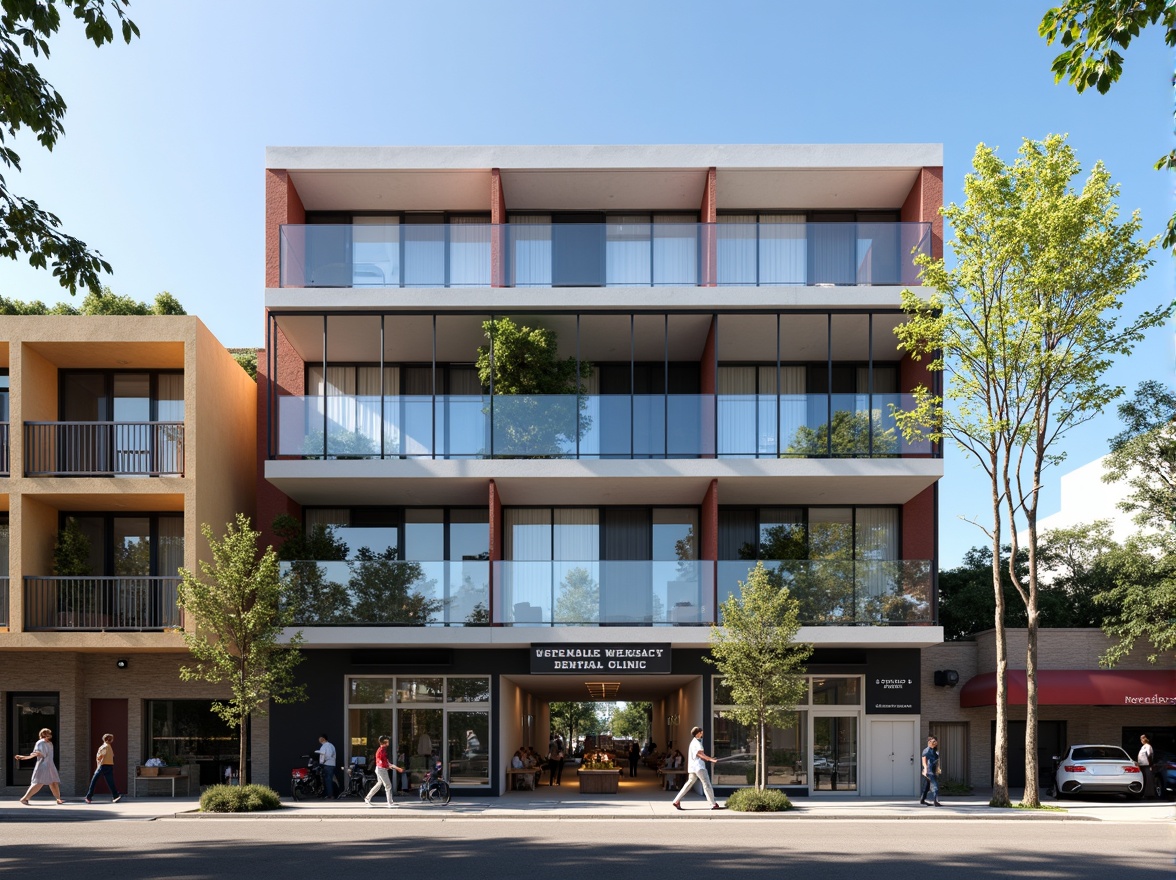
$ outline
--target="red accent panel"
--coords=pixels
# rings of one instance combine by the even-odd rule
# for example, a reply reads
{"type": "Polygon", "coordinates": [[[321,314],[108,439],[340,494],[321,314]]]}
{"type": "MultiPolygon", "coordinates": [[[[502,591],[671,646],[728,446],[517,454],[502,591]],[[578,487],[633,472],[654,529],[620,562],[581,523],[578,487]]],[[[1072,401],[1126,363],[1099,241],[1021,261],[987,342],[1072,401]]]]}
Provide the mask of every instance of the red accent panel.
{"type": "Polygon", "coordinates": [[[489,520],[490,562],[502,561],[503,543],[502,505],[495,481],[489,480],[489,520]]]}
{"type": "Polygon", "coordinates": [[[503,227],[507,222],[505,198],[500,169],[494,167],[491,171],[491,189],[490,193],[491,213],[491,287],[506,287],[505,264],[505,231],[503,227]]]}
{"type": "Polygon", "coordinates": [[[909,560],[929,560],[934,558],[936,527],[934,497],[934,487],[928,487],[902,506],[902,545],[901,558],[909,560]]]}
{"type": "MultiPolygon", "coordinates": [[[[133,763],[137,765],[141,760],[140,756],[128,754],[128,699],[90,699],[90,729],[89,733],[90,747],[87,759],[87,769],[86,782],[87,786],[95,768],[94,758],[102,742],[102,736],[108,732],[114,736],[113,748],[115,757],[114,776],[120,794],[127,795],[127,768],[133,763]]],[[[99,788],[103,790],[107,787],[100,779],[99,788]]],[[[116,676],[121,670],[113,670],[116,676]]],[[[111,667],[114,661],[109,661],[111,667]]]]}
{"type": "Polygon", "coordinates": [[[265,247],[265,283],[267,288],[277,288],[280,284],[280,225],[285,224],[305,224],[305,211],[299,196],[290,179],[288,172],[282,169],[267,169],[265,181],[266,214],[265,247]]]}
{"type": "Polygon", "coordinates": [[[922,167],[901,209],[900,219],[904,222],[929,222],[931,226],[931,255],[933,259],[941,259],[943,255],[943,219],[939,212],[943,204],[943,171],[941,167],[922,167]]]}
{"type": "Polygon", "coordinates": [[[717,221],[717,169],[712,167],[708,169],[702,201],[700,207],[700,222],[704,224],[701,230],[701,269],[700,286],[712,287],[717,285],[717,232],[714,225],[717,221]]]}
{"type": "MultiPolygon", "coordinates": [[[[1038,705],[1143,706],[1176,706],[1176,670],[1038,670],[1038,705]]],[[[960,708],[975,708],[996,705],[996,672],[976,675],[964,685],[960,693],[960,708]]],[[[1006,678],[1009,705],[1026,705],[1026,674],[1024,670],[1008,670],[1006,678]]]]}

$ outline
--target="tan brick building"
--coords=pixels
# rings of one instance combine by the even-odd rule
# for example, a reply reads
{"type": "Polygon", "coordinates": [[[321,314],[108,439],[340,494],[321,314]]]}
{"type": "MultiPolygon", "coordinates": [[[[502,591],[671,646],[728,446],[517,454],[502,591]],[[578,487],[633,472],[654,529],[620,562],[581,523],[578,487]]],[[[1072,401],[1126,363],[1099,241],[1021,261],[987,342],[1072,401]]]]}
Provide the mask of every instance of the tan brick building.
{"type": "MultiPolygon", "coordinates": [[[[209,552],[199,532],[203,522],[219,530],[239,511],[253,511],[255,478],[255,384],[199,320],[191,316],[22,316],[0,318],[0,377],[4,379],[0,412],[0,566],[0,750],[5,758],[0,784],[9,795],[27,786],[32,762],[15,763],[9,755],[28,752],[41,726],[53,729],[64,793],[79,795],[87,784],[97,742],[104,732],[115,733],[120,787],[130,780],[135,765],[158,753],[207,782],[217,777],[237,752],[235,734],[210,721],[209,701],[226,693],[207,685],[181,683],[177,671],[187,653],[177,629],[182,623],[175,601],[178,567],[194,568],[209,552]],[[79,552],[55,562],[55,543],[67,526],[84,536],[79,552]]],[[[268,767],[265,722],[253,728],[252,759],[268,767]]]]}

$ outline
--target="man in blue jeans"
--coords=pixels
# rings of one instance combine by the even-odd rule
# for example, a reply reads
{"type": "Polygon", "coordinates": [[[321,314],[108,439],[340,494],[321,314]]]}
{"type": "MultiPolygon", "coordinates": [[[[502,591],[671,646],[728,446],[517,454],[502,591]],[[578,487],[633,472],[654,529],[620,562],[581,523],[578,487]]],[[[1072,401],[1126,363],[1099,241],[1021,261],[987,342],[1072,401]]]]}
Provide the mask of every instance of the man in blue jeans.
{"type": "Polygon", "coordinates": [[[114,757],[112,745],[114,738],[113,734],[107,733],[102,736],[102,743],[96,754],[96,768],[85,796],[85,803],[90,804],[99,778],[104,779],[113,798],[113,802],[117,803],[121,798],[116,786],[114,774],[114,757]]]}
{"type": "Polygon", "coordinates": [[[325,733],[319,736],[320,747],[316,750],[322,769],[324,784],[325,797],[332,800],[335,796],[334,792],[335,774],[337,761],[336,750],[325,733]]]}
{"type": "Polygon", "coordinates": [[[920,802],[923,805],[941,806],[937,796],[939,787],[938,780],[939,756],[937,748],[938,742],[934,736],[928,736],[927,747],[923,750],[921,758],[922,770],[922,788],[920,802]],[[929,803],[925,800],[929,792],[933,800],[929,803]]]}

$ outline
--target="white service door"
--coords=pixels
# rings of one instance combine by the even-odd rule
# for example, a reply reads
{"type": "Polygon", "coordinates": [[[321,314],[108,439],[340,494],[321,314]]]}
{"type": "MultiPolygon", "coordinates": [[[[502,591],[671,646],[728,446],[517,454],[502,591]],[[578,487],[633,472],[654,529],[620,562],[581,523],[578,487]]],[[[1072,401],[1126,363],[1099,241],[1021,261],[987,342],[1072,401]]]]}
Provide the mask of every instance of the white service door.
{"type": "Polygon", "coordinates": [[[869,737],[870,771],[870,796],[912,797],[917,793],[919,771],[916,750],[916,722],[912,720],[896,720],[892,721],[875,721],[870,724],[869,737]]]}

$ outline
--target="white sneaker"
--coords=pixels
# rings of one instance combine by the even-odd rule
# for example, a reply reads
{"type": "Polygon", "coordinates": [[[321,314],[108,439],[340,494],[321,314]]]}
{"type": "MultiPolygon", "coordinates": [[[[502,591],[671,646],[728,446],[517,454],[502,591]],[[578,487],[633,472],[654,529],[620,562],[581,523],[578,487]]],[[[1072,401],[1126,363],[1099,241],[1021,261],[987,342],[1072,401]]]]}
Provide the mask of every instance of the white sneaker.
{"type": "Polygon", "coordinates": [[[369,800],[365,800],[365,805],[368,807],[372,807],[373,803],[369,800]]]}

